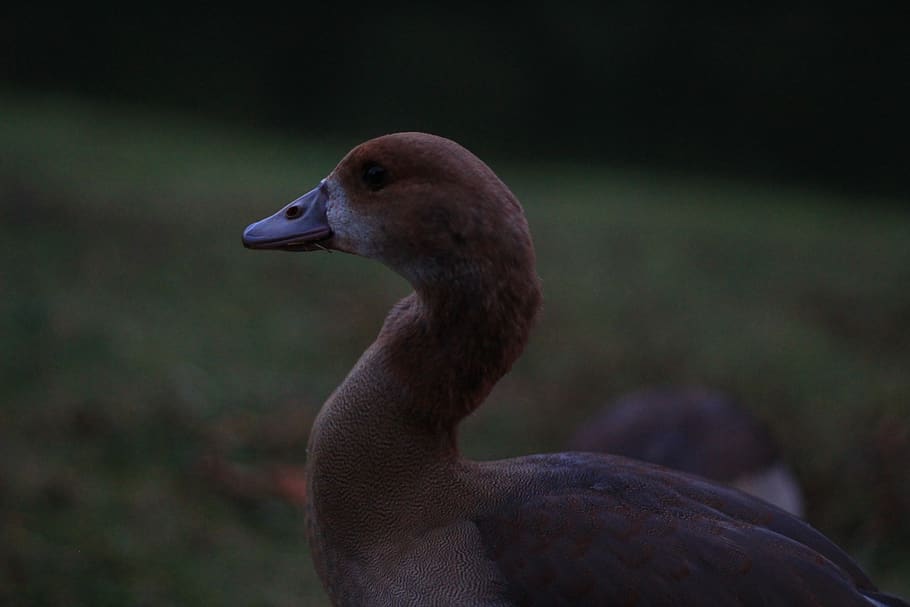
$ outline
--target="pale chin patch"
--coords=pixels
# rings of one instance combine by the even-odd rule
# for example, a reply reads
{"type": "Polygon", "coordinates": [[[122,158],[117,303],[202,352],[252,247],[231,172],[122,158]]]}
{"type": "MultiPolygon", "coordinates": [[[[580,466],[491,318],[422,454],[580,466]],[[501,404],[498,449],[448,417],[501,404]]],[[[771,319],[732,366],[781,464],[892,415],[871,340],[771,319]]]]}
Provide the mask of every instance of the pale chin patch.
{"type": "Polygon", "coordinates": [[[390,258],[383,246],[383,230],[377,225],[378,219],[372,213],[356,212],[351,208],[349,198],[343,186],[335,180],[334,175],[329,175],[324,181],[328,194],[328,200],[326,204],[326,217],[332,232],[330,244],[331,248],[381,262],[403,277],[414,286],[432,281],[435,277],[433,268],[412,260],[390,258]]]}
{"type": "Polygon", "coordinates": [[[336,249],[365,257],[376,258],[376,252],[372,244],[374,231],[363,216],[354,214],[350,207],[347,195],[343,187],[331,175],[324,180],[328,193],[328,200],[326,204],[326,216],[333,233],[331,246],[336,249]]]}

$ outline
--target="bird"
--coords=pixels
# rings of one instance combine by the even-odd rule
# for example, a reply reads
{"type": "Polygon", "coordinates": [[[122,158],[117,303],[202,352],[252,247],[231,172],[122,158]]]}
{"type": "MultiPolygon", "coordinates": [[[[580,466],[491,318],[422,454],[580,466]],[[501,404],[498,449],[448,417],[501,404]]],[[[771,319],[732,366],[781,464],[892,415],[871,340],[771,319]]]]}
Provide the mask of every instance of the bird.
{"type": "Polygon", "coordinates": [[[718,390],[694,386],[667,386],[635,390],[622,395],[577,427],[565,446],[568,450],[602,452],[625,456],[665,466],[727,484],[754,495],[800,517],[804,516],[804,498],[796,477],[780,456],[779,449],[767,427],[729,396],[718,390]]]}
{"type": "Polygon", "coordinates": [[[572,452],[528,455],[497,461],[474,461],[460,454],[457,437],[458,423],[477,408],[521,354],[537,317],[542,295],[530,230],[520,201],[486,163],[453,140],[425,133],[403,132],[376,137],[354,147],[315,188],[242,231],[246,248],[291,251],[340,251],[380,262],[407,280],[414,290],[391,308],[375,339],[322,406],[312,426],[307,445],[305,527],[314,566],[333,605],[588,606],[621,605],[654,606],[773,605],[908,606],[904,601],[881,592],[846,553],[803,520],[742,492],[691,475],[619,456],[572,452]]]}

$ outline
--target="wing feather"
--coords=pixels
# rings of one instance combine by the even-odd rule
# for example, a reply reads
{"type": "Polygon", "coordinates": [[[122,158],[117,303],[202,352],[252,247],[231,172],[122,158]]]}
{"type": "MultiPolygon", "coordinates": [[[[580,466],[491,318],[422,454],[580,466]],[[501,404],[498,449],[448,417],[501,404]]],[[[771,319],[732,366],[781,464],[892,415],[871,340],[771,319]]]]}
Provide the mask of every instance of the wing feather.
{"type": "Polygon", "coordinates": [[[532,479],[527,488],[509,496],[493,511],[484,513],[475,519],[489,558],[496,563],[507,583],[512,600],[519,606],[603,606],[607,605],[740,606],[786,605],[790,606],[875,605],[866,598],[877,590],[850,557],[805,522],[752,496],[692,476],[623,458],[586,454],[523,457],[515,469],[532,479]]]}

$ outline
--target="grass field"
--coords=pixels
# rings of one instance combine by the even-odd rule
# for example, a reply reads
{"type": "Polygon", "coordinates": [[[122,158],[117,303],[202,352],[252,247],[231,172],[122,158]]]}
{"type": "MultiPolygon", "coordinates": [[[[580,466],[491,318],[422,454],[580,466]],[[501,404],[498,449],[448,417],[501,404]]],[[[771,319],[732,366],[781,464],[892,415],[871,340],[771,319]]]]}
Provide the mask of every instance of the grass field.
{"type": "MultiPolygon", "coordinates": [[[[376,334],[387,308],[409,288],[380,265],[343,255],[254,253],[240,247],[241,229],[313,186],[355,141],[301,141],[174,118],[8,94],[0,96],[0,334],[0,605],[320,605],[325,601],[311,568],[300,511],[278,500],[235,501],[219,493],[200,472],[200,460],[213,452],[246,464],[303,461],[308,420],[376,334]]],[[[545,311],[526,354],[461,433],[465,452],[480,459],[559,449],[576,424],[623,391],[653,384],[698,383],[728,391],[770,424],[807,491],[809,520],[856,555],[883,588],[910,596],[910,272],[910,212],[882,201],[857,201],[776,186],[623,171],[597,166],[511,166],[507,159],[486,158],[525,204],[535,238],[545,293],[545,311]]]]}

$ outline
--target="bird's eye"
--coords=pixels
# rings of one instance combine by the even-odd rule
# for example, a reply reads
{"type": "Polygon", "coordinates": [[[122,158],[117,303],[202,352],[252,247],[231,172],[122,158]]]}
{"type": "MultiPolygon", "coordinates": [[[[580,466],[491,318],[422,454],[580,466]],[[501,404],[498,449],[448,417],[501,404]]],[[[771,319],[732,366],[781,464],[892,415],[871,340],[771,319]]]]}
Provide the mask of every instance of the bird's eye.
{"type": "Polygon", "coordinates": [[[363,181],[370,189],[375,191],[380,189],[386,185],[388,174],[386,170],[380,165],[373,163],[366,166],[363,172],[363,181]]]}

